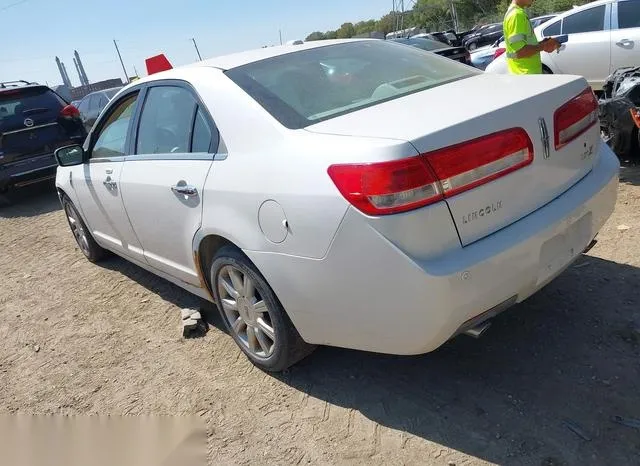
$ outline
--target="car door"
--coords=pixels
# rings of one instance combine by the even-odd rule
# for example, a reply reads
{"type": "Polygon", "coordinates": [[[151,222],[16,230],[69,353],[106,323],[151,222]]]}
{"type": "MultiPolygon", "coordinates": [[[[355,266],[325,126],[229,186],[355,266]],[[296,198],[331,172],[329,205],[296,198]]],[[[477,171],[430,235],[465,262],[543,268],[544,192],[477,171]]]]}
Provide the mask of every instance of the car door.
{"type": "Polygon", "coordinates": [[[192,248],[192,240],[201,223],[203,187],[214,157],[213,152],[217,148],[218,134],[211,118],[191,87],[183,82],[165,81],[147,88],[137,127],[134,154],[127,157],[121,179],[121,185],[124,202],[132,226],[142,245],[147,262],[152,266],[184,282],[199,286],[199,281],[194,262],[192,248]]]}
{"type": "Polygon", "coordinates": [[[636,66],[640,66],[640,0],[621,0],[611,5],[613,8],[612,20],[611,47],[611,62],[610,73],[613,73],[617,68],[636,66]]]}
{"type": "Polygon", "coordinates": [[[555,65],[555,69],[562,74],[573,74],[585,77],[590,85],[600,89],[609,72],[610,58],[611,52],[610,43],[611,39],[610,20],[610,4],[600,4],[593,7],[565,16],[562,21],[562,34],[569,34],[568,42],[563,45],[558,53],[552,53],[547,56],[555,65]]]}
{"type": "Polygon", "coordinates": [[[87,139],[85,146],[88,160],[83,164],[72,168],[70,182],[76,192],[84,218],[95,239],[103,246],[118,253],[144,262],[141,246],[131,226],[124,209],[119,181],[131,134],[132,121],[138,102],[138,92],[134,91],[119,99],[110,109],[87,139]]]}

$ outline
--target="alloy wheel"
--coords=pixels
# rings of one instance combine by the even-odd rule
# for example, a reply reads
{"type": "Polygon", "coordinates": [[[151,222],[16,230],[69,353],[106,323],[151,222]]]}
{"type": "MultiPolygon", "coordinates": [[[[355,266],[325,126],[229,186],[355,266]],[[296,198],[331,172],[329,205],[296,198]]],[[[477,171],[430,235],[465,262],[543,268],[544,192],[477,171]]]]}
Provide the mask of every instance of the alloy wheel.
{"type": "Polygon", "coordinates": [[[259,358],[267,358],[272,355],[276,346],[276,338],[271,315],[267,305],[260,294],[250,276],[238,268],[226,264],[219,272],[218,281],[218,290],[224,313],[232,330],[250,353],[259,358]]]}
{"type": "Polygon", "coordinates": [[[87,234],[81,222],[77,213],[71,204],[67,202],[64,207],[72,232],[75,238],[77,243],[85,255],[90,256],[89,244],[87,234]]]}

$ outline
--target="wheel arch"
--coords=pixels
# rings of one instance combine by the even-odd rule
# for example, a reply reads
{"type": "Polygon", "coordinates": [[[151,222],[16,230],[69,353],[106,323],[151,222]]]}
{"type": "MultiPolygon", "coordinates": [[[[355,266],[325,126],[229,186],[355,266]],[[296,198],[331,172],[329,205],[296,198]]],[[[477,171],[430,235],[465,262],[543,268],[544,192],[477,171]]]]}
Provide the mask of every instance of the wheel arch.
{"type": "Polygon", "coordinates": [[[237,244],[218,233],[209,233],[199,230],[194,237],[193,244],[193,257],[195,266],[202,288],[206,290],[212,301],[215,302],[212,284],[209,275],[209,271],[216,253],[222,248],[229,245],[241,249],[237,244]]]}

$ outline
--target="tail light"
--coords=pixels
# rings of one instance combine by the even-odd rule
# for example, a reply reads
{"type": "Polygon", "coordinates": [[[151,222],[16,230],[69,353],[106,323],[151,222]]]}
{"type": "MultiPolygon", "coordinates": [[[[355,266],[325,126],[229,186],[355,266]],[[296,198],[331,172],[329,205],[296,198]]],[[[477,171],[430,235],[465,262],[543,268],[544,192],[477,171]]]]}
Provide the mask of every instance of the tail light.
{"type": "Polygon", "coordinates": [[[499,47],[501,48],[497,48],[494,53],[494,60],[498,58],[500,56],[505,53],[506,50],[507,49],[499,47]]]}
{"type": "Polygon", "coordinates": [[[411,158],[394,161],[366,164],[349,164],[333,165],[329,167],[328,174],[340,192],[352,205],[368,215],[381,215],[401,212],[421,207],[442,199],[437,180],[423,157],[418,156],[411,158]]]}
{"type": "Polygon", "coordinates": [[[580,94],[566,103],[554,113],[555,148],[558,150],[578,137],[598,122],[598,102],[591,88],[587,88],[580,94]]]}
{"type": "Polygon", "coordinates": [[[640,109],[636,108],[631,108],[630,111],[632,119],[637,127],[640,129],[640,109]]]}
{"type": "Polygon", "coordinates": [[[76,118],[80,117],[80,113],[78,109],[74,106],[70,104],[61,109],[60,116],[65,117],[72,118],[76,118]]]}
{"type": "Polygon", "coordinates": [[[434,203],[489,182],[521,168],[531,163],[533,159],[533,148],[530,138],[522,128],[514,128],[411,158],[380,163],[332,165],[328,170],[329,175],[342,195],[355,207],[369,215],[382,215],[408,211],[434,203]]]}

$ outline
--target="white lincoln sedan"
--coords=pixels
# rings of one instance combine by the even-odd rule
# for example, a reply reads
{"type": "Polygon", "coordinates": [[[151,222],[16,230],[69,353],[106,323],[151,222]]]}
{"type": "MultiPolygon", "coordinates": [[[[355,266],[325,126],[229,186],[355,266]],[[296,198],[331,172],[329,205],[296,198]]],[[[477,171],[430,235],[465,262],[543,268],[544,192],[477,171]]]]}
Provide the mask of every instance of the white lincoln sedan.
{"type": "Polygon", "coordinates": [[[57,187],[72,233],[89,261],[99,261],[108,250],[206,299],[215,302],[232,337],[252,362],[265,370],[280,371],[306,356],[317,344],[396,354],[417,354],[432,351],[457,334],[480,334],[491,317],[530,296],[567,268],[589,246],[615,206],[619,166],[617,158],[600,140],[596,101],[584,78],[572,76],[513,76],[489,74],[419,49],[380,40],[347,40],[268,48],[209,60],[151,75],[122,89],[101,113],[84,145],[58,149],[57,187]]]}

